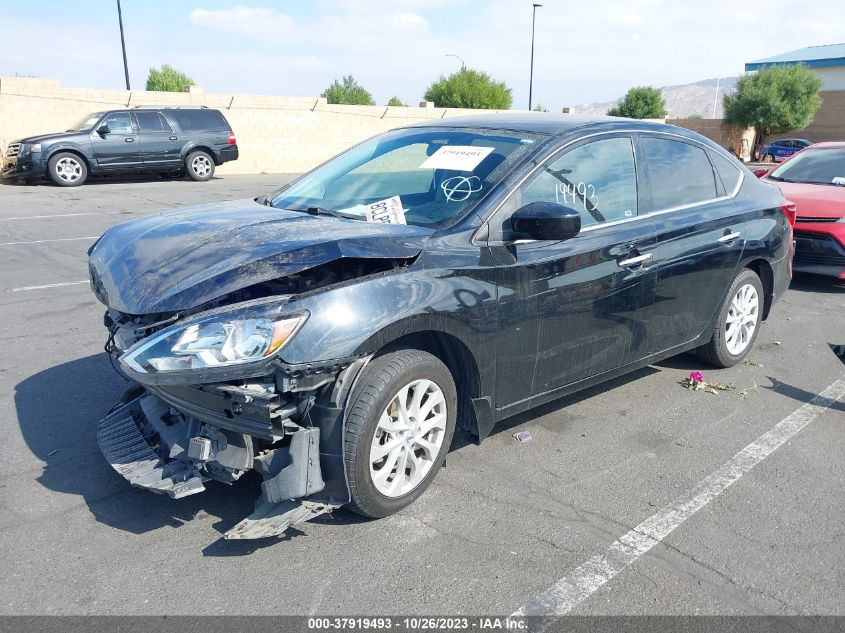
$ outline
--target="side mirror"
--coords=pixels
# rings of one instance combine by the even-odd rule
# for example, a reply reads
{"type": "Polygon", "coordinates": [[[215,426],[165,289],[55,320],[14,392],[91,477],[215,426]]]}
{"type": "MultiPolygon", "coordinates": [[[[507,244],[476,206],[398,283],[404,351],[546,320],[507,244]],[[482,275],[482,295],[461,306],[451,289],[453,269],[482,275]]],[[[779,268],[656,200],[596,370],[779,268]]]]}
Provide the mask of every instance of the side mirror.
{"type": "Polygon", "coordinates": [[[758,169],[754,169],[752,173],[758,178],[762,178],[768,174],[770,170],[768,169],[770,168],[756,168],[758,169]]]}
{"type": "Polygon", "coordinates": [[[109,126],[105,124],[104,124],[97,128],[97,132],[100,136],[104,136],[110,133],[111,131],[109,126]]]}
{"type": "Polygon", "coordinates": [[[511,217],[511,226],[514,232],[520,235],[524,235],[531,239],[542,240],[565,240],[574,237],[581,231],[581,217],[578,211],[560,204],[548,202],[532,202],[518,209],[511,217]]]}

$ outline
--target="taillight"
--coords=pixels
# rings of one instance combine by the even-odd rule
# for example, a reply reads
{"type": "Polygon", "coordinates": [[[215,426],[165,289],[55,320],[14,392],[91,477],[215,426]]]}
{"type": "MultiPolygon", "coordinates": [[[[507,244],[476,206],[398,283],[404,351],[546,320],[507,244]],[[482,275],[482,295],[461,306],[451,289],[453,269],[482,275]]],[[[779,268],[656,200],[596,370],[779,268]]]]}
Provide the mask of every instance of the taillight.
{"type": "Polygon", "coordinates": [[[230,131],[228,134],[228,144],[231,145],[235,145],[237,142],[236,137],[234,133],[230,131]]]}
{"type": "Polygon", "coordinates": [[[788,201],[784,201],[781,205],[781,211],[783,212],[787,219],[791,228],[795,228],[794,227],[796,221],[797,209],[795,203],[788,201]]]}

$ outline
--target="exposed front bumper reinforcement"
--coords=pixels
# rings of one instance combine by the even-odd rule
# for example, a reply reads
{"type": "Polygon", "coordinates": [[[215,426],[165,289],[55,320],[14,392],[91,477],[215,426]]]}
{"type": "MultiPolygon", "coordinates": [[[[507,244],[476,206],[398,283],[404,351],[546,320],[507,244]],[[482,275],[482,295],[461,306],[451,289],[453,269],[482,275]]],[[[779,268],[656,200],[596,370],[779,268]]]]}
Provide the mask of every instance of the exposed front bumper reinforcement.
{"type": "Polygon", "coordinates": [[[322,514],[328,513],[340,506],[301,500],[290,500],[277,503],[266,503],[260,498],[253,513],[224,534],[224,538],[228,540],[243,539],[256,539],[276,536],[280,536],[291,526],[311,519],[322,514]]]}
{"type": "Polygon", "coordinates": [[[174,498],[180,498],[204,491],[204,479],[190,463],[178,460],[165,464],[150,446],[136,423],[142,414],[139,397],[112,412],[99,423],[97,434],[98,442],[103,454],[114,469],[134,486],[142,488],[174,498]]]}

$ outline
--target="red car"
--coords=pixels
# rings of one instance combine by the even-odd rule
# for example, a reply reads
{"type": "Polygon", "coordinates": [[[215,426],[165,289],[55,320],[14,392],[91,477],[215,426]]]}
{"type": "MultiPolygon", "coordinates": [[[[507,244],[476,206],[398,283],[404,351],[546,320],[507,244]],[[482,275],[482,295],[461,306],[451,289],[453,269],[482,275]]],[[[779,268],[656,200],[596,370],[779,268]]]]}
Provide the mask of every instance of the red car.
{"type": "Polygon", "coordinates": [[[756,172],[764,182],[769,182],[778,186],[785,197],[797,206],[797,214],[794,233],[796,245],[793,263],[793,270],[845,279],[845,142],[826,142],[815,144],[799,152],[776,168],[756,172]]]}

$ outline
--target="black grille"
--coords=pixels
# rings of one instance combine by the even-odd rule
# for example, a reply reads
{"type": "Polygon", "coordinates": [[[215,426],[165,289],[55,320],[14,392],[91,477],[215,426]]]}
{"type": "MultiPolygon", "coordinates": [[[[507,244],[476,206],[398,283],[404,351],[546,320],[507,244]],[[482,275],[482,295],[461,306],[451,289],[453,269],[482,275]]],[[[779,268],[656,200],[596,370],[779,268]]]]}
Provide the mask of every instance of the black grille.
{"type": "Polygon", "coordinates": [[[805,216],[797,216],[796,219],[796,223],[834,223],[838,221],[838,218],[821,217],[805,216]]]}

